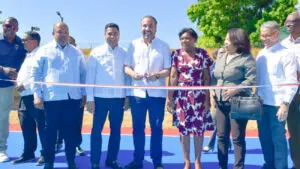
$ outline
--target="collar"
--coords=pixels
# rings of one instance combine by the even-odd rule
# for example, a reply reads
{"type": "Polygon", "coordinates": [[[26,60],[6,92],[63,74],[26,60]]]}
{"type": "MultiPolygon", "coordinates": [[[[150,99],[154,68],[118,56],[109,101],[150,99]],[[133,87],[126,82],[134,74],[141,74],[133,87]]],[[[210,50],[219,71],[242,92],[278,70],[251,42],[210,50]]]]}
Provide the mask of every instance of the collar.
{"type": "Polygon", "coordinates": [[[263,49],[269,52],[274,52],[280,48],[281,44],[278,40],[278,42],[272,46],[268,48],[264,47],[266,48],[263,49]]]}
{"type": "MultiPolygon", "coordinates": [[[[13,44],[22,44],[22,42],[21,38],[19,38],[16,34],[15,39],[12,43],[13,44]]],[[[7,41],[2,33],[0,33],[0,40],[6,40],[7,41]]]]}
{"type": "MultiPolygon", "coordinates": [[[[53,47],[57,48],[61,48],[62,49],[61,45],[54,40],[51,42],[50,41],[50,45],[53,47]]],[[[68,42],[65,47],[66,47],[70,46],[69,42],[68,42]]]]}
{"type": "MultiPolygon", "coordinates": [[[[149,46],[154,44],[159,40],[155,37],[152,41],[150,45],[149,46]]],[[[141,42],[144,44],[146,44],[142,36],[141,38],[141,42]]]]}
{"type": "Polygon", "coordinates": [[[113,49],[106,41],[104,45],[106,46],[106,47],[108,51],[113,51],[117,49],[118,49],[119,45],[118,45],[113,49]]]}
{"type": "Polygon", "coordinates": [[[293,39],[291,35],[289,35],[289,39],[288,37],[289,42],[296,44],[300,43],[300,37],[296,38],[298,39],[293,39]]]}

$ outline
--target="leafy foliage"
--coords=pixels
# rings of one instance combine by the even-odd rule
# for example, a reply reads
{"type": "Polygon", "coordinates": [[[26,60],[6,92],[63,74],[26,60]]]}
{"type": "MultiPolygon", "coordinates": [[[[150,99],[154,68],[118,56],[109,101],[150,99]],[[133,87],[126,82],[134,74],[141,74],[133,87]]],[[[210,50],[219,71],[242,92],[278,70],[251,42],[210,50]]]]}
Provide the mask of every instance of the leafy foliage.
{"type": "Polygon", "coordinates": [[[274,20],[283,25],[285,19],[287,15],[291,12],[295,10],[295,5],[297,4],[297,0],[229,0],[198,0],[198,3],[192,5],[188,8],[187,13],[189,17],[192,22],[196,22],[199,29],[203,32],[203,36],[200,37],[197,43],[199,46],[209,48],[221,46],[223,44],[224,40],[227,30],[231,28],[238,27],[245,29],[250,35],[252,44],[259,45],[259,28],[262,23],[268,20],[274,20]]]}

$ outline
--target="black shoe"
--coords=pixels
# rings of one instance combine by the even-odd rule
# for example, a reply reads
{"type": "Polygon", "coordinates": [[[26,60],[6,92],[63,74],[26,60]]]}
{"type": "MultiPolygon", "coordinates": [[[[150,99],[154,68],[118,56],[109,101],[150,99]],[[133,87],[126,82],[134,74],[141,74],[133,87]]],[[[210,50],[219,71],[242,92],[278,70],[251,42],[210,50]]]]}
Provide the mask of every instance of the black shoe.
{"type": "Polygon", "coordinates": [[[28,162],[31,162],[35,160],[35,157],[33,156],[28,157],[24,156],[21,156],[21,157],[13,161],[12,164],[20,164],[28,162]]]}
{"type": "Polygon", "coordinates": [[[158,164],[154,164],[154,169],[164,169],[163,165],[160,163],[158,164]]]}
{"type": "Polygon", "coordinates": [[[75,161],[71,161],[73,162],[68,162],[68,169],[78,169],[76,164],[75,161]]]}
{"type": "Polygon", "coordinates": [[[56,153],[60,151],[62,149],[63,145],[61,144],[56,144],[55,147],[55,151],[56,153]]]}
{"type": "Polygon", "coordinates": [[[40,156],[39,160],[37,161],[36,166],[40,166],[45,164],[45,161],[44,156],[40,156]]]}
{"type": "Polygon", "coordinates": [[[105,164],[108,168],[109,167],[113,169],[122,169],[123,167],[115,161],[110,161],[112,162],[106,161],[105,164]]]}
{"type": "Polygon", "coordinates": [[[100,166],[97,164],[92,164],[92,169],[100,169],[100,166]]]}
{"type": "Polygon", "coordinates": [[[80,156],[85,156],[85,153],[83,149],[79,146],[77,146],[76,149],[77,154],[80,156]]]}
{"type": "Polygon", "coordinates": [[[54,169],[53,164],[47,163],[45,163],[44,169],[54,169]]]}
{"type": "Polygon", "coordinates": [[[132,162],[125,166],[125,169],[138,169],[143,168],[143,164],[139,164],[133,161],[134,162],[132,162]]]}

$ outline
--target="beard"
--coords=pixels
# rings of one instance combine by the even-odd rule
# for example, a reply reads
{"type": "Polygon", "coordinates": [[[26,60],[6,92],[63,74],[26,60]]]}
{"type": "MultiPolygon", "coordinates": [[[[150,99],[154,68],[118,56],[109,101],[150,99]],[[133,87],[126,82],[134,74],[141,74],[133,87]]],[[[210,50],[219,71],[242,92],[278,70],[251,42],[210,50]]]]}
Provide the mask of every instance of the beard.
{"type": "Polygon", "coordinates": [[[153,38],[153,33],[150,31],[144,31],[143,36],[145,40],[152,40],[153,38]]]}

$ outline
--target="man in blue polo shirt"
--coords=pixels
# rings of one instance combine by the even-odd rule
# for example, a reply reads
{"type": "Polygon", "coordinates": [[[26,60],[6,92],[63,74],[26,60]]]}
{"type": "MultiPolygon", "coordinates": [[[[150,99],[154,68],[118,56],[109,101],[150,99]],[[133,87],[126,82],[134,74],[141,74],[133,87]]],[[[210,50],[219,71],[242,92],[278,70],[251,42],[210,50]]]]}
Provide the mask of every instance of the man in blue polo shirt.
{"type": "Polygon", "coordinates": [[[6,143],[8,137],[9,129],[9,114],[11,107],[13,103],[13,95],[14,83],[4,80],[15,80],[17,76],[17,72],[19,71],[20,67],[23,62],[25,58],[26,52],[23,45],[21,39],[15,34],[18,30],[18,22],[16,18],[10,17],[4,21],[2,25],[3,29],[3,34],[0,34],[0,94],[0,162],[4,162],[9,160],[9,159],[6,153],[7,146],[6,143]]]}

